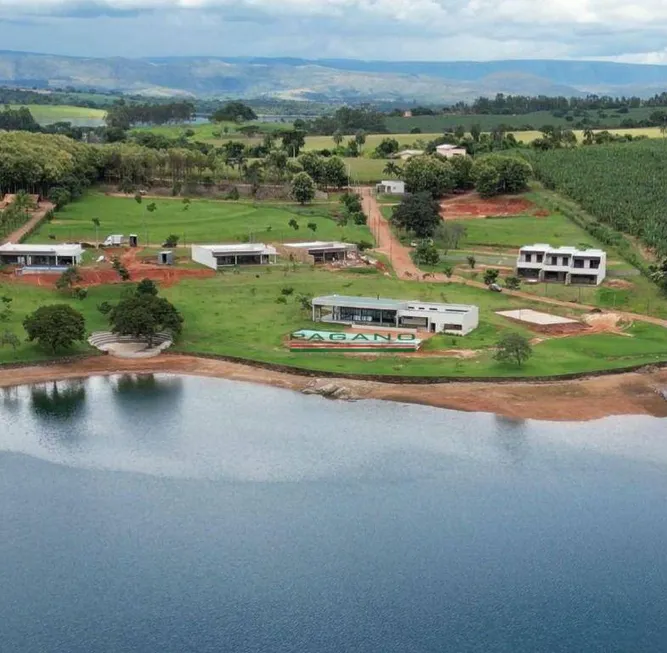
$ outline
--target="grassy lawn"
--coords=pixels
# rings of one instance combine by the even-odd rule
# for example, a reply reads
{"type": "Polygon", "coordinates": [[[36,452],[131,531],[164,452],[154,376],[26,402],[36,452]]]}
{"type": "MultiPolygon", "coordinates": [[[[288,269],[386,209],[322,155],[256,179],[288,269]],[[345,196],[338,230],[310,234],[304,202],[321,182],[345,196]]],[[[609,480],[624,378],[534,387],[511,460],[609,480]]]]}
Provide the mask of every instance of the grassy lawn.
{"type": "Polygon", "coordinates": [[[148,231],[148,242],[159,245],[171,234],[179,235],[181,245],[192,243],[214,243],[256,241],[288,241],[320,239],[357,241],[373,239],[367,226],[350,225],[339,227],[332,216],[339,206],[334,203],[317,203],[304,207],[294,204],[238,202],[207,200],[193,200],[187,212],[179,199],[146,200],[140,205],[132,198],[109,197],[98,193],[89,193],[84,198],[67,206],[57,214],[53,221],[45,224],[31,236],[28,242],[48,242],[53,235],[57,241],[72,241],[95,242],[95,229],[91,219],[96,216],[101,222],[99,234],[101,240],[109,234],[138,234],[143,243],[148,231]],[[294,218],[301,227],[297,232],[287,224],[294,218]],[[154,201],[158,208],[152,215],[145,207],[154,201]],[[318,226],[314,233],[306,225],[312,222],[318,226]]]}
{"type": "Polygon", "coordinates": [[[475,245],[494,246],[518,248],[526,244],[547,243],[553,246],[574,246],[585,244],[595,247],[600,246],[589,234],[562,215],[554,214],[546,217],[523,216],[462,220],[445,221],[461,225],[466,229],[466,233],[461,242],[461,247],[469,247],[475,245]]]}
{"type": "MultiPolygon", "coordinates": [[[[98,121],[102,121],[105,117],[106,111],[98,109],[66,105],[25,105],[30,111],[36,121],[41,124],[57,122],[98,121]]],[[[12,108],[19,108],[17,106],[12,108]]]]}
{"type": "MultiPolygon", "coordinates": [[[[651,363],[667,359],[667,330],[640,323],[629,329],[631,337],[605,334],[544,341],[535,346],[533,357],[523,369],[495,362],[490,349],[502,333],[510,331],[530,332],[496,315],[494,311],[525,306],[540,307],[524,301],[458,284],[419,284],[376,275],[358,275],[300,268],[290,272],[282,266],[221,274],[211,279],[185,281],[163,292],[181,310],[185,318],[184,334],[177,347],[179,351],[218,354],[343,373],[443,376],[530,376],[610,369],[637,364],[651,363]],[[425,357],[403,357],[393,354],[360,356],[331,353],[291,353],[283,346],[284,337],[295,330],[311,326],[309,313],[302,309],[295,298],[300,295],[342,294],[392,297],[478,304],[481,310],[480,328],[466,337],[437,336],[425,347],[436,355],[425,357]],[[479,349],[478,357],[463,360],[436,356],[441,349],[479,349]],[[275,302],[285,286],[295,289],[285,305],[275,302]]],[[[39,305],[58,302],[70,303],[84,313],[89,331],[105,328],[105,320],[96,307],[103,301],[116,301],[123,290],[122,285],[91,288],[87,299],[82,301],[66,298],[46,289],[0,283],[0,293],[14,298],[14,313],[3,328],[22,336],[21,320],[39,305]]],[[[0,348],[0,361],[46,359],[50,354],[24,342],[15,353],[8,347],[0,348]]],[[[558,310],[559,314],[577,314],[573,311],[558,310]]],[[[86,351],[82,344],[76,351],[86,351]]]]}

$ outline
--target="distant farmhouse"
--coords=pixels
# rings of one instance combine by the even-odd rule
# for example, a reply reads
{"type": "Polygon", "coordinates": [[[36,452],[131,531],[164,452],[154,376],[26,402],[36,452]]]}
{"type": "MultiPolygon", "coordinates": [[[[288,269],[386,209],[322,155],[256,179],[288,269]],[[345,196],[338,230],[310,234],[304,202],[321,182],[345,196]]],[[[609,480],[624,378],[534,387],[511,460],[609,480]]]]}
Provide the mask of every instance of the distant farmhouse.
{"type": "Polygon", "coordinates": [[[453,335],[466,335],[478,327],[479,319],[479,310],[477,306],[469,305],[430,303],[416,301],[332,295],[312,299],[312,321],[374,327],[406,328],[422,330],[432,333],[445,333],[453,335]]]}
{"type": "Polygon", "coordinates": [[[390,180],[388,181],[382,181],[376,185],[376,192],[382,194],[401,195],[405,194],[405,181],[394,181],[390,180]]]}
{"type": "Polygon", "coordinates": [[[606,253],[598,249],[592,249],[580,250],[574,247],[562,247],[554,248],[547,244],[537,244],[529,246],[525,246],[520,249],[516,267],[518,277],[570,284],[576,284],[599,285],[606,277],[606,253]]]}
{"type": "Polygon", "coordinates": [[[394,154],[391,158],[395,158],[403,160],[408,160],[414,157],[423,155],[425,150],[417,149],[404,149],[394,154]]]}
{"type": "Polygon", "coordinates": [[[467,156],[467,151],[465,148],[450,144],[443,144],[436,147],[436,153],[441,156],[448,158],[452,158],[458,156],[467,156]]]}
{"type": "Polygon", "coordinates": [[[44,245],[32,244],[16,244],[8,243],[0,246],[0,265],[14,265],[19,266],[25,270],[36,269],[64,269],[71,266],[80,264],[83,256],[83,247],[79,244],[44,245]]]}
{"type": "Polygon", "coordinates": [[[277,261],[277,251],[274,247],[259,243],[255,244],[231,244],[209,245],[193,245],[191,249],[191,256],[192,260],[215,270],[222,267],[231,267],[239,265],[266,265],[277,261]]]}

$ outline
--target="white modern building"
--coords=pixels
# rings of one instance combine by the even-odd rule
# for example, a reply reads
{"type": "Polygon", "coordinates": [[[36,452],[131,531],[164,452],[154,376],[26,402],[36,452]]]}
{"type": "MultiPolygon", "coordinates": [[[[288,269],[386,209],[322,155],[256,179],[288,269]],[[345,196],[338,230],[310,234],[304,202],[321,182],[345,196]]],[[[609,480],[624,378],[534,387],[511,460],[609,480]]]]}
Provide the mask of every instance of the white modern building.
{"type": "Polygon", "coordinates": [[[401,195],[405,194],[405,182],[396,180],[390,180],[386,181],[382,181],[376,185],[376,189],[377,193],[384,194],[401,195]]]}
{"type": "Polygon", "coordinates": [[[83,256],[83,247],[79,244],[60,244],[56,245],[20,244],[8,243],[0,246],[0,265],[16,265],[25,268],[64,268],[80,264],[83,256]]]}
{"type": "Polygon", "coordinates": [[[287,250],[297,250],[313,257],[313,263],[323,263],[347,260],[349,256],[355,254],[357,250],[357,245],[350,243],[314,241],[313,242],[285,243],[284,246],[287,250]]]}
{"type": "Polygon", "coordinates": [[[400,300],[377,298],[332,295],[314,298],[312,302],[312,321],[375,327],[406,328],[427,331],[433,333],[445,333],[455,335],[467,335],[479,325],[479,310],[477,306],[467,305],[430,303],[413,300],[400,300]]]}
{"type": "Polygon", "coordinates": [[[443,144],[436,147],[436,153],[441,156],[448,158],[452,158],[458,156],[466,156],[468,151],[464,148],[451,144],[443,144]]]}
{"type": "Polygon", "coordinates": [[[592,249],[580,250],[574,247],[552,247],[546,243],[521,247],[516,266],[517,275],[524,278],[568,284],[577,284],[598,285],[606,278],[606,252],[598,249],[592,249]]]}
{"type": "Polygon", "coordinates": [[[219,268],[242,265],[264,265],[277,262],[277,250],[272,246],[268,246],[262,243],[251,243],[249,244],[192,245],[191,250],[192,260],[215,270],[219,268]]]}

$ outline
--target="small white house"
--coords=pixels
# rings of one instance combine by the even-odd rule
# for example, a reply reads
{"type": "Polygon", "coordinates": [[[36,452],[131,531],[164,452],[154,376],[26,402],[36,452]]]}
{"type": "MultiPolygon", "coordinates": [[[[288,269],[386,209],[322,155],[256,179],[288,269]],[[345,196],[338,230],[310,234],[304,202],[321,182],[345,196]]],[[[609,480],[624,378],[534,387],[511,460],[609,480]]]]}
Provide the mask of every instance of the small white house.
{"type": "Polygon", "coordinates": [[[376,185],[376,189],[377,193],[382,194],[401,195],[405,194],[405,181],[400,181],[389,180],[387,181],[382,181],[376,185]]]}
{"type": "Polygon", "coordinates": [[[441,156],[448,158],[452,158],[458,156],[466,156],[468,151],[464,148],[451,144],[443,144],[436,147],[436,153],[441,156]]]}
{"type": "Polygon", "coordinates": [[[576,284],[599,285],[606,278],[606,252],[598,249],[592,249],[580,250],[574,247],[552,247],[546,243],[521,247],[516,264],[517,275],[521,277],[567,284],[576,284]]]}
{"type": "Polygon", "coordinates": [[[332,295],[312,299],[312,321],[347,324],[359,324],[368,326],[418,329],[432,333],[444,333],[454,335],[467,335],[479,325],[479,310],[477,306],[469,305],[432,303],[418,301],[332,295]]]}
{"type": "Polygon", "coordinates": [[[192,245],[191,250],[192,260],[215,270],[219,268],[241,265],[264,265],[275,263],[277,259],[277,251],[274,247],[259,243],[251,243],[249,244],[192,245]]]}
{"type": "Polygon", "coordinates": [[[81,263],[84,250],[80,244],[58,244],[48,245],[8,243],[0,246],[0,265],[16,265],[25,268],[64,268],[81,263]]]}

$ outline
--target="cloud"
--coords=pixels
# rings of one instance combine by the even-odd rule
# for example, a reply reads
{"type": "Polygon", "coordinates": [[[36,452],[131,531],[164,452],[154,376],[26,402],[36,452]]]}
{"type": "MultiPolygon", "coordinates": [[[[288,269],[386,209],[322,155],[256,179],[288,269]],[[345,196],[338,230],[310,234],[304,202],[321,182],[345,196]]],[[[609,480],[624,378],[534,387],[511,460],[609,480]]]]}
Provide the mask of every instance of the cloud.
{"type": "MultiPolygon", "coordinates": [[[[667,35],[667,0],[554,0],[543,2],[532,0],[0,0],[0,20],[33,21],[68,34],[68,39],[46,38],[50,50],[68,47],[71,54],[115,54],[156,55],[179,54],[341,56],[381,59],[429,59],[565,58],[596,57],[664,61],[667,35]],[[123,42],[126,52],[109,52],[108,48],[123,42]],[[96,21],[97,39],[90,38],[90,21],[96,21]]],[[[32,43],[44,30],[26,25],[3,38],[3,48],[34,49],[32,43]]]]}

